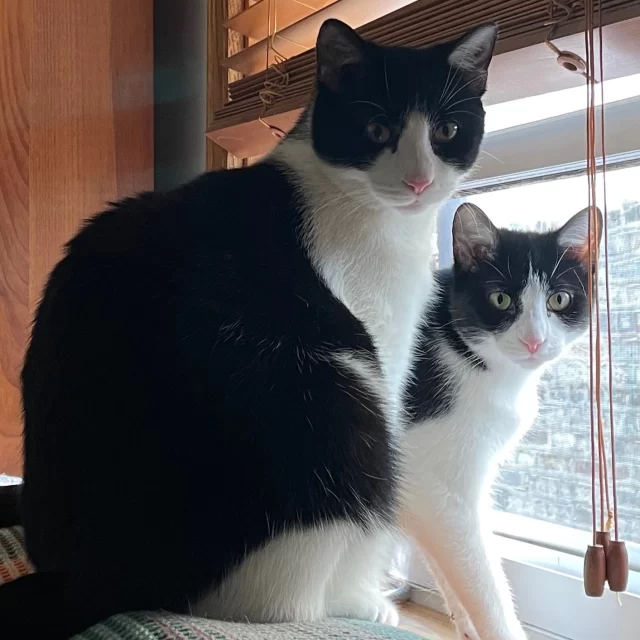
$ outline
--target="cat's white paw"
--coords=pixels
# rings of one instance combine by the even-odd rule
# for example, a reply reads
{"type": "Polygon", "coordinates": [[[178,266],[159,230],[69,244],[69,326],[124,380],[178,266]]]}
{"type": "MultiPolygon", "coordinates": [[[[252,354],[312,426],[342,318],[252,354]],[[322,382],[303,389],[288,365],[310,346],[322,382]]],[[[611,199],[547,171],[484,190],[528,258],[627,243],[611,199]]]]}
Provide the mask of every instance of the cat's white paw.
{"type": "Polygon", "coordinates": [[[455,619],[454,624],[459,640],[481,640],[480,636],[476,633],[475,629],[469,620],[463,619],[464,620],[455,619]]]}
{"type": "Polygon", "coordinates": [[[378,613],[375,621],[387,625],[396,627],[399,623],[399,613],[395,604],[387,598],[380,596],[380,601],[378,607],[378,613]]]}
{"type": "Polygon", "coordinates": [[[343,601],[334,605],[329,607],[328,615],[332,617],[345,617],[377,622],[392,626],[397,626],[399,622],[399,614],[397,608],[394,603],[379,593],[370,592],[360,594],[356,597],[352,597],[347,601],[343,601]]]}
{"type": "Polygon", "coordinates": [[[528,640],[527,636],[523,629],[519,626],[499,633],[493,632],[482,634],[477,633],[474,626],[468,618],[463,618],[462,620],[456,619],[452,619],[456,629],[456,633],[459,640],[528,640]]]}

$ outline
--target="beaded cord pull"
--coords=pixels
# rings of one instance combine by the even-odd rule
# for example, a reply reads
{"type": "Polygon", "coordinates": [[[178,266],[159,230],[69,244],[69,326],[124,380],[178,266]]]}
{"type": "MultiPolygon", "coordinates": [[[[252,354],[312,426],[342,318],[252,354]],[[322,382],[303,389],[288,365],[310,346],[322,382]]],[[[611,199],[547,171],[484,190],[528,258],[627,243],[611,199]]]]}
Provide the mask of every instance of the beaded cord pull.
{"type": "Polygon", "coordinates": [[[590,545],[587,550],[585,557],[584,568],[584,586],[586,595],[590,597],[600,597],[603,595],[606,581],[606,572],[607,568],[604,547],[600,545],[590,545]]]}
{"type": "Polygon", "coordinates": [[[625,591],[628,583],[629,567],[628,553],[624,542],[619,540],[619,535],[613,395],[613,368],[611,342],[611,321],[607,216],[604,90],[603,32],[602,2],[598,2],[598,19],[596,27],[595,0],[583,0],[585,25],[585,58],[573,52],[561,50],[551,41],[559,25],[574,17],[574,7],[580,3],[566,0],[550,0],[548,25],[550,30],[545,42],[557,57],[557,62],[564,70],[585,77],[587,92],[586,125],[587,152],[589,265],[588,300],[591,311],[589,318],[589,390],[591,465],[592,543],[587,550],[584,563],[584,592],[591,597],[602,597],[607,582],[611,591],[619,593],[625,591]],[[606,330],[608,365],[608,405],[609,447],[611,462],[610,493],[605,426],[603,416],[601,379],[602,369],[598,253],[599,221],[601,216],[603,224],[605,292],[607,326],[606,330]],[[596,115],[596,84],[600,87],[600,148],[602,161],[603,213],[602,217],[596,205],[597,153],[596,115]],[[593,36],[597,28],[599,69],[596,68],[596,49],[593,36]],[[599,528],[597,524],[598,506],[600,517],[599,528]],[[599,490],[599,505],[597,498],[596,484],[599,490]]]}

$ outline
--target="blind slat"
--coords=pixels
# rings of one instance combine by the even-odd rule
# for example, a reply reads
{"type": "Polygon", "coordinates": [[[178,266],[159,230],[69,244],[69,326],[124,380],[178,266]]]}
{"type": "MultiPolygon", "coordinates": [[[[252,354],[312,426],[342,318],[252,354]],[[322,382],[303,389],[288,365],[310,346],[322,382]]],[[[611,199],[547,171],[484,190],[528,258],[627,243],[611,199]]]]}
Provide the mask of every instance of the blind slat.
{"type": "MultiPolygon", "coordinates": [[[[262,40],[267,37],[268,11],[268,0],[261,0],[225,22],[225,27],[253,40],[262,40]]],[[[278,29],[282,30],[302,20],[317,11],[330,5],[340,0],[273,0],[276,8],[276,18],[278,29]]]]}
{"type": "MultiPolygon", "coordinates": [[[[455,37],[480,23],[496,19],[501,30],[491,71],[488,104],[575,86],[584,80],[561,69],[555,63],[555,56],[543,43],[549,31],[544,24],[548,17],[548,0],[467,0],[465,15],[453,10],[459,0],[421,0],[357,29],[361,35],[378,43],[422,47],[455,37]],[[511,63],[501,62],[507,52],[511,63]],[[539,45],[528,52],[522,50],[533,45],[539,45]]],[[[233,153],[246,153],[252,157],[267,152],[276,142],[269,130],[260,123],[253,126],[264,110],[259,94],[264,86],[267,70],[233,83],[229,87],[230,101],[214,112],[208,136],[215,141],[219,135],[225,138],[220,144],[233,153]]],[[[615,25],[613,33],[605,28],[605,56],[615,63],[616,68],[607,71],[607,77],[618,77],[617,72],[624,67],[626,75],[640,72],[640,0],[603,0],[603,21],[605,25],[615,25]]],[[[286,61],[284,66],[288,74],[288,84],[266,113],[267,119],[276,117],[280,128],[287,130],[293,125],[298,112],[306,103],[315,83],[315,51],[311,50],[286,61]]],[[[583,16],[576,10],[576,15],[558,28],[556,42],[561,47],[583,53],[583,16]]]]}
{"type": "MultiPolygon", "coordinates": [[[[286,58],[295,56],[314,47],[317,35],[322,24],[326,19],[337,18],[356,28],[370,21],[375,20],[410,4],[412,0],[338,0],[283,29],[278,27],[276,35],[273,39],[275,48],[286,58]]],[[[267,48],[267,40],[263,39],[224,61],[223,65],[246,75],[251,75],[264,70],[266,66],[267,48]]],[[[432,4],[438,0],[425,0],[432,4]]],[[[272,64],[274,60],[270,59],[268,63],[272,64]]],[[[263,0],[260,4],[264,4],[267,0],[263,0]]]]}

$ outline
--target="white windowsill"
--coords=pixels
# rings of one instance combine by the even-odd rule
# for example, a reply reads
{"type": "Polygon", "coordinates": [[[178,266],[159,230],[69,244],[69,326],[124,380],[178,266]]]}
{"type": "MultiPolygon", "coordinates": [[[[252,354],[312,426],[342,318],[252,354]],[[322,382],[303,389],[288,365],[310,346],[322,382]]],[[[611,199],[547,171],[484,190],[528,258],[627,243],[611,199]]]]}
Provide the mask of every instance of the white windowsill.
{"type": "MultiPolygon", "coordinates": [[[[503,565],[513,591],[520,618],[528,633],[530,640],[637,640],[640,627],[640,597],[631,593],[620,594],[620,605],[616,594],[606,591],[603,597],[598,599],[588,598],[584,593],[582,578],[582,557],[507,538],[500,537],[500,547],[503,558],[503,565]]],[[[413,556],[408,578],[415,586],[411,599],[418,604],[442,613],[446,613],[442,599],[428,570],[416,551],[413,556]]],[[[631,572],[629,589],[637,591],[640,586],[640,572],[631,572]]]]}

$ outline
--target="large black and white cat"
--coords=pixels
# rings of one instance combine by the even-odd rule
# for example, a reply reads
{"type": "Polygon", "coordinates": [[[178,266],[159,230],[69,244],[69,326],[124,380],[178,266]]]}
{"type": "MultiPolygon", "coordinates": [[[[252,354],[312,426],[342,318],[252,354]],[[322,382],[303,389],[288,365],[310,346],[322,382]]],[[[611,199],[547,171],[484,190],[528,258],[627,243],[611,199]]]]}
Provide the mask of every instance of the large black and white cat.
{"type": "MultiPolygon", "coordinates": [[[[497,229],[477,206],[463,203],[456,213],[453,226],[454,266],[437,274],[438,286],[421,331],[412,380],[408,387],[408,405],[414,420],[402,444],[407,468],[403,493],[406,511],[404,524],[425,555],[445,597],[460,637],[472,640],[527,640],[517,616],[491,531],[491,488],[499,466],[535,420],[538,404],[537,387],[541,374],[588,327],[589,233],[588,210],[579,212],[557,231],[539,234],[497,229]]],[[[598,247],[600,223],[591,246],[598,247]]]]}
{"type": "Polygon", "coordinates": [[[483,133],[484,113],[481,102],[496,36],[494,25],[481,26],[456,41],[423,50],[379,47],[365,41],[343,23],[329,21],[321,28],[317,44],[318,80],[315,98],[292,133],[266,160],[250,168],[206,175],[169,194],[148,194],[121,202],[93,219],[68,245],[65,258],[54,269],[37,312],[23,373],[25,467],[22,504],[27,547],[38,573],[0,588],[0,619],[5,630],[13,619],[28,637],[30,624],[64,636],[117,611],[160,608],[224,618],[258,621],[309,620],[334,614],[393,621],[396,610],[380,596],[380,579],[385,569],[396,518],[398,405],[422,308],[433,287],[427,259],[438,207],[475,163],[483,133]]]}

